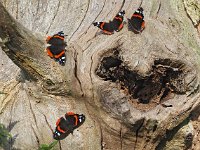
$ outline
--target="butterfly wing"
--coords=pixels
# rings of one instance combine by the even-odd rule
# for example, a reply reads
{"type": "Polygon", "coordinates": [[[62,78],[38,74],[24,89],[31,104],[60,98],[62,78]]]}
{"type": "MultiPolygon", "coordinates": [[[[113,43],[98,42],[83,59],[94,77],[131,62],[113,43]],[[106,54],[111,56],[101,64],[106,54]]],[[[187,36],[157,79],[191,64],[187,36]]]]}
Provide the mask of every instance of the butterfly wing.
{"type": "Polygon", "coordinates": [[[114,18],[112,22],[112,25],[115,31],[119,32],[123,27],[123,22],[125,11],[123,10],[124,11],[120,11],[114,18]]]}
{"type": "Polygon", "coordinates": [[[113,19],[112,23],[113,29],[118,32],[123,28],[123,17],[121,16],[117,17],[117,16],[113,19]]]}
{"type": "Polygon", "coordinates": [[[128,19],[129,27],[131,28],[128,28],[137,32],[137,33],[141,32],[144,28],[144,20],[143,19],[144,17],[142,13],[138,13],[136,12],[132,15],[131,19],[128,19]]]}
{"type": "Polygon", "coordinates": [[[79,127],[84,123],[86,118],[85,115],[81,114],[82,115],[76,114],[78,119],[77,122],[77,124],[74,128],[74,130],[79,127]]]}
{"type": "Polygon", "coordinates": [[[108,22],[103,22],[100,27],[101,30],[102,28],[102,31],[106,34],[110,35],[114,33],[114,29],[112,23],[113,22],[106,23],[108,22]]]}
{"type": "Polygon", "coordinates": [[[57,120],[56,124],[56,128],[53,134],[53,138],[57,140],[61,140],[65,138],[69,133],[67,128],[67,124],[66,126],[67,122],[66,121],[62,116],[61,118],[57,120]]]}
{"type": "Polygon", "coordinates": [[[56,140],[62,140],[66,138],[71,132],[69,131],[66,132],[61,134],[59,132],[58,134],[56,130],[53,134],[53,138],[56,140]]]}
{"type": "Polygon", "coordinates": [[[73,127],[73,130],[77,128],[83,124],[85,120],[85,115],[81,114],[82,115],[76,114],[72,114],[68,115],[68,112],[65,116],[67,121],[68,119],[71,125],[72,123],[73,127]]]}
{"type": "Polygon", "coordinates": [[[110,35],[114,33],[114,30],[111,22],[107,23],[108,22],[94,22],[93,25],[98,27],[99,28],[103,31],[103,33],[110,35]]]}
{"type": "Polygon", "coordinates": [[[50,38],[48,36],[47,40],[46,40],[48,44],[55,45],[66,45],[65,41],[64,43],[64,38],[62,39],[58,37],[60,36],[54,36],[50,38]]]}

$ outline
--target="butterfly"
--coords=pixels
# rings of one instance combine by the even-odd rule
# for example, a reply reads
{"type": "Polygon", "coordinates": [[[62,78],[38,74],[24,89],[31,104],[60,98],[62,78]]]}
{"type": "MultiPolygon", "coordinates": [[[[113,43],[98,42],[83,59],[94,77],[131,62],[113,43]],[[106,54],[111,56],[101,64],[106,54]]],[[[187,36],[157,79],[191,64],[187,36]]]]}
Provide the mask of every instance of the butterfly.
{"type": "Polygon", "coordinates": [[[112,21],[108,22],[94,22],[93,25],[98,27],[99,28],[103,31],[103,33],[110,35],[114,33],[114,31],[119,32],[123,27],[123,23],[125,11],[122,11],[120,12],[116,15],[112,21]]]}
{"type": "Polygon", "coordinates": [[[82,114],[76,114],[72,112],[67,112],[64,117],[59,118],[56,123],[56,128],[53,134],[53,138],[56,140],[62,140],[67,137],[71,132],[72,134],[74,130],[83,124],[85,120],[85,116],[82,114]]]}
{"type": "Polygon", "coordinates": [[[60,65],[64,66],[66,61],[65,49],[66,45],[65,41],[64,40],[64,36],[65,36],[63,32],[64,31],[62,31],[58,32],[59,33],[52,35],[54,36],[48,36],[46,40],[47,44],[49,44],[51,45],[46,48],[47,52],[47,54],[48,56],[56,61],[58,61],[60,65]]]}
{"type": "Polygon", "coordinates": [[[132,19],[128,19],[129,27],[129,29],[133,30],[135,33],[139,33],[143,31],[145,27],[145,24],[143,12],[143,8],[141,7],[139,7],[133,14],[131,18],[132,19]]]}

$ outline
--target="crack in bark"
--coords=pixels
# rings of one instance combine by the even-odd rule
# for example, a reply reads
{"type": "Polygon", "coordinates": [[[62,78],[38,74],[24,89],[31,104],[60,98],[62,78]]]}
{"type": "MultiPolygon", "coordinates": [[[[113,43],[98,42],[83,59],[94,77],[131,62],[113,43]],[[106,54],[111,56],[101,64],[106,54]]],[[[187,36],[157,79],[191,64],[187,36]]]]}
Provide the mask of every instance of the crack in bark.
{"type": "Polygon", "coordinates": [[[120,130],[120,144],[121,150],[123,149],[123,138],[121,137],[123,137],[122,133],[123,135],[122,130],[122,125],[121,123],[120,130]]]}
{"type": "Polygon", "coordinates": [[[62,148],[60,140],[59,141],[59,149],[62,150],[62,148]]]}
{"type": "Polygon", "coordinates": [[[87,8],[85,14],[80,23],[78,27],[73,33],[69,39],[69,42],[73,36],[78,30],[82,24],[88,12],[90,4],[90,2],[92,1],[88,0],[88,3],[87,8]]]}
{"type": "Polygon", "coordinates": [[[155,18],[157,19],[161,6],[161,1],[159,1],[159,5],[158,9],[156,13],[156,17],[155,18]]]}
{"type": "Polygon", "coordinates": [[[143,0],[141,0],[139,7],[141,7],[143,3],[143,0]]]}
{"type": "Polygon", "coordinates": [[[36,105],[37,110],[44,116],[45,120],[46,123],[49,128],[52,132],[53,134],[53,130],[47,119],[46,115],[38,109],[38,107],[36,105]]]}
{"type": "Polygon", "coordinates": [[[101,124],[100,125],[100,133],[101,141],[100,146],[101,144],[101,150],[104,150],[103,141],[103,134],[101,124]]]}
{"type": "Polygon", "coordinates": [[[33,110],[32,105],[30,99],[29,100],[29,105],[31,112],[33,116],[34,121],[37,128],[39,129],[38,126],[36,116],[33,110]]]}
{"type": "Polygon", "coordinates": [[[178,54],[174,52],[165,45],[165,48],[167,48],[167,50],[174,54],[178,54]]]}
{"type": "Polygon", "coordinates": [[[140,125],[136,131],[136,138],[135,142],[134,149],[135,150],[137,145],[138,139],[139,131],[142,127],[144,123],[145,120],[144,117],[140,125]]]}
{"type": "Polygon", "coordinates": [[[37,135],[35,130],[31,124],[31,127],[35,136],[38,147],[39,148],[40,147],[40,143],[39,138],[37,135]]]}
{"type": "MultiPolygon", "coordinates": [[[[91,46],[92,42],[89,44],[88,45],[83,51],[83,52],[89,48],[91,46]]],[[[86,42],[88,43],[91,39],[86,42]]]]}
{"type": "MultiPolygon", "coordinates": [[[[191,83],[195,82],[195,79],[197,82],[197,78],[198,77],[194,76],[191,81],[186,85],[188,85],[193,84],[191,83]]],[[[195,90],[195,89],[194,88],[194,90],[195,90]]]]}
{"type": "Polygon", "coordinates": [[[92,68],[93,62],[93,58],[94,52],[92,56],[91,55],[91,59],[90,72],[90,76],[92,87],[92,97],[94,101],[94,91],[93,87],[94,83],[93,85],[92,72],[92,68]]]}
{"type": "Polygon", "coordinates": [[[45,121],[49,128],[52,132],[53,134],[53,130],[47,119],[46,115],[42,113],[45,119],[45,121]]]}
{"type": "Polygon", "coordinates": [[[199,90],[200,86],[198,85],[197,85],[192,92],[187,95],[187,97],[188,97],[198,92],[199,92],[199,90]]]}
{"type": "Polygon", "coordinates": [[[123,0],[122,4],[120,8],[121,11],[125,3],[125,0],[123,0]]]}
{"type": "Polygon", "coordinates": [[[47,35],[51,27],[54,22],[59,10],[60,5],[60,1],[59,0],[58,4],[54,17],[53,17],[49,27],[48,28],[46,32],[47,35]]]}
{"type": "Polygon", "coordinates": [[[79,78],[78,79],[77,70],[77,58],[78,52],[77,54],[75,50],[74,55],[74,60],[75,64],[74,71],[75,78],[76,78],[79,84],[81,92],[82,92],[81,96],[84,96],[84,92],[83,91],[81,82],[79,78]]]}

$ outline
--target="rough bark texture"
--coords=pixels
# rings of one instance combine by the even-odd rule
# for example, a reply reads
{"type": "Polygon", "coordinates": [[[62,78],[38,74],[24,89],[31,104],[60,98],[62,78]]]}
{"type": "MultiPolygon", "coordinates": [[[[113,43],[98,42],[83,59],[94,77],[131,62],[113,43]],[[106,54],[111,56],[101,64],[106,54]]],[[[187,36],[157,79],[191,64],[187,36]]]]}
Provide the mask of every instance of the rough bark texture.
{"type": "Polygon", "coordinates": [[[37,149],[40,144],[51,142],[56,120],[68,111],[86,114],[86,122],[71,135],[57,145],[57,149],[69,149],[73,150],[82,149],[88,150],[109,149],[121,149],[125,150],[134,149],[186,149],[190,148],[199,149],[200,130],[199,125],[199,107],[200,103],[199,94],[200,60],[199,56],[200,44],[199,34],[200,6],[198,0],[178,0],[160,1],[152,0],[148,1],[136,0],[124,1],[106,0],[99,1],[85,0],[79,1],[51,0],[47,1],[33,0],[29,1],[1,0],[0,7],[0,56],[1,60],[0,79],[0,123],[10,127],[13,138],[10,142],[9,148],[24,149],[37,149]],[[128,22],[124,26],[123,30],[110,36],[101,34],[100,30],[93,26],[92,22],[112,19],[121,9],[126,11],[126,18],[130,18],[132,14],[140,5],[144,8],[146,27],[142,34],[135,34],[128,30],[128,22]],[[66,66],[60,66],[48,58],[44,52],[45,46],[44,42],[46,34],[53,34],[61,30],[68,34],[67,61],[66,66]],[[105,66],[105,60],[120,60],[120,65],[105,66]],[[149,101],[144,101],[148,95],[149,101]]]}

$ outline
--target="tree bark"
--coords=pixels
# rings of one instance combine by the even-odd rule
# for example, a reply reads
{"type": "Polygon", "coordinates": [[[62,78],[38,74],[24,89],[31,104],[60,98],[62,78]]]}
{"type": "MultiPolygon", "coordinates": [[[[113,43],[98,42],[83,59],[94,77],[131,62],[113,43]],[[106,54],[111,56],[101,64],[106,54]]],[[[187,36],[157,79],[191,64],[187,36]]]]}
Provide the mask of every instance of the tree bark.
{"type": "Polygon", "coordinates": [[[19,122],[13,134],[20,132],[19,128],[23,125],[21,117],[13,119],[14,112],[21,116],[25,111],[33,124],[27,123],[25,127],[31,134],[23,144],[26,134],[19,133],[13,146],[17,148],[25,149],[30,146],[34,150],[39,144],[51,141],[51,132],[56,120],[67,111],[75,111],[86,114],[86,122],[74,136],[67,137],[60,145],[63,150],[66,146],[72,149],[150,149],[169,149],[176,145],[181,149],[186,149],[190,147],[191,137],[195,137],[197,131],[192,128],[191,114],[198,111],[200,102],[199,97],[199,55],[200,43],[198,29],[199,23],[200,9],[198,1],[173,0],[167,1],[141,1],[116,1],[112,0],[99,2],[86,0],[72,2],[60,1],[45,3],[40,1],[20,2],[10,0],[0,2],[0,29],[1,47],[6,54],[23,72],[20,77],[26,81],[18,80],[12,84],[8,95],[2,97],[1,108],[3,121],[9,125],[14,121],[19,122]],[[128,30],[127,20],[123,30],[110,36],[104,35],[91,24],[95,21],[107,21],[113,18],[121,9],[126,11],[125,19],[130,18],[132,14],[141,5],[144,9],[146,28],[140,35],[128,30]],[[63,67],[53,62],[44,52],[45,47],[44,34],[53,34],[61,30],[69,35],[67,41],[67,64],[63,67]],[[113,67],[105,68],[109,61],[102,61],[111,58],[123,62],[113,67]],[[10,111],[12,117],[6,117],[10,111]],[[43,128],[43,121],[48,129],[43,128]],[[19,107],[24,103],[24,108],[19,107]],[[34,32],[42,32],[43,35],[34,32]],[[7,10],[13,15],[11,17],[7,10]],[[73,142],[67,141],[70,138],[73,142]],[[198,11],[193,12],[193,8],[198,11]],[[83,142],[82,146],[79,142],[83,142]]]}

